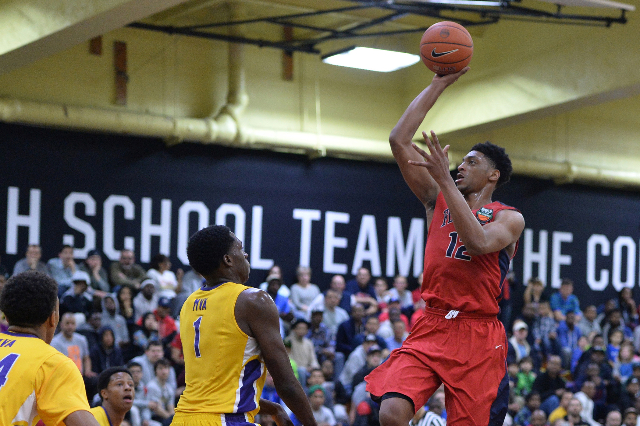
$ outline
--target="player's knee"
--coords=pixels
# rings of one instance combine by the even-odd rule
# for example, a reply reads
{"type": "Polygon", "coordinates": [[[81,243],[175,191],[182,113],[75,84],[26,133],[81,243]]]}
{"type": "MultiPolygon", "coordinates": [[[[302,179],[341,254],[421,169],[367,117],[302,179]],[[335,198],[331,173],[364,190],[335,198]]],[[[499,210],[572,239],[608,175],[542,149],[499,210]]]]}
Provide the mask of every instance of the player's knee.
{"type": "Polygon", "coordinates": [[[398,398],[390,398],[392,399],[387,399],[382,402],[380,410],[379,418],[381,426],[407,426],[413,415],[413,407],[409,402],[398,398]]]}

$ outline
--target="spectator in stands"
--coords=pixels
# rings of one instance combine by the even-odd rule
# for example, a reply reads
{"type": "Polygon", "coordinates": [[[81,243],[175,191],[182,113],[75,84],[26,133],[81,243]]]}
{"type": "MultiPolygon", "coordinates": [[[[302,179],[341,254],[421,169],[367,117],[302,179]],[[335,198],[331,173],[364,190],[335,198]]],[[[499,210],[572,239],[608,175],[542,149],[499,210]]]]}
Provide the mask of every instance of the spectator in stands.
{"type": "Polygon", "coordinates": [[[89,285],[95,290],[103,293],[97,293],[101,298],[106,293],[110,291],[110,286],[108,280],[108,275],[106,270],[102,265],[102,257],[100,252],[94,249],[89,251],[85,260],[79,265],[79,269],[87,273],[90,277],[89,285]]]}
{"type": "MultiPolygon", "coordinates": [[[[142,380],[143,385],[146,386],[155,376],[154,364],[163,357],[164,353],[163,348],[161,343],[157,341],[149,341],[144,354],[134,358],[131,361],[135,362],[142,366],[143,375],[142,380]]],[[[175,371],[171,368],[170,371],[168,381],[171,382],[175,389],[177,385],[175,371]]]]}
{"type": "Polygon", "coordinates": [[[279,290],[282,284],[282,278],[277,275],[271,275],[267,277],[267,289],[266,291],[273,300],[278,310],[280,319],[280,328],[281,336],[284,336],[289,327],[291,320],[294,318],[288,298],[279,294],[279,290]]]}
{"type": "Polygon", "coordinates": [[[624,410],[623,423],[624,426],[636,426],[637,424],[637,420],[638,416],[637,411],[634,407],[631,407],[624,410]]]}
{"type": "Polygon", "coordinates": [[[621,311],[624,324],[629,327],[634,328],[638,323],[638,315],[636,303],[633,297],[633,291],[631,287],[623,287],[620,291],[618,297],[618,307],[621,311]]]}
{"type": "MultiPolygon", "coordinates": [[[[539,367],[541,364],[541,360],[551,354],[560,354],[560,345],[558,341],[558,334],[557,329],[558,325],[555,320],[548,301],[542,301],[538,303],[538,311],[531,329],[533,337],[533,341],[532,350],[530,354],[534,362],[534,366],[539,367]]],[[[532,304],[526,306],[533,306],[532,304]]]]}
{"type": "Polygon", "coordinates": [[[100,339],[99,331],[102,326],[102,313],[93,311],[85,323],[77,327],[77,332],[82,335],[86,337],[89,347],[89,352],[91,352],[94,348],[100,344],[100,339]]]}
{"type": "Polygon", "coordinates": [[[136,290],[139,289],[142,282],[146,277],[146,271],[139,265],[135,263],[135,254],[133,250],[124,249],[120,253],[120,259],[111,263],[109,276],[112,289],[127,284],[133,286],[136,290]]]}
{"type": "Polygon", "coordinates": [[[354,343],[355,337],[359,334],[364,332],[364,325],[363,320],[365,313],[364,305],[357,303],[352,308],[350,318],[339,326],[336,338],[336,351],[343,353],[347,358],[355,347],[354,343]]]}
{"type": "Polygon", "coordinates": [[[389,301],[387,310],[379,315],[378,317],[380,324],[379,328],[376,334],[385,339],[391,338],[393,335],[393,328],[392,323],[397,320],[402,321],[407,332],[409,329],[409,319],[402,313],[399,300],[395,298],[391,298],[389,301]]]}
{"type": "Polygon", "coordinates": [[[565,390],[562,394],[560,399],[559,406],[550,413],[548,420],[552,425],[555,421],[563,419],[567,415],[567,411],[569,404],[573,398],[573,393],[569,390],[565,390]]]}
{"type": "Polygon", "coordinates": [[[57,257],[51,259],[47,262],[47,266],[49,273],[57,282],[59,286],[59,295],[63,294],[73,285],[72,281],[72,277],[78,268],[73,257],[74,248],[66,244],[61,247],[57,257]]]}
{"type": "Polygon", "coordinates": [[[620,411],[616,410],[612,410],[607,414],[605,424],[604,426],[621,426],[622,422],[622,415],[620,411]]]}
{"type": "Polygon", "coordinates": [[[530,419],[529,426],[545,426],[548,424],[547,421],[547,417],[544,411],[540,409],[538,409],[532,412],[530,419]]]}
{"type": "Polygon", "coordinates": [[[408,282],[406,277],[398,274],[394,277],[393,286],[389,291],[389,300],[397,299],[399,301],[401,310],[404,315],[409,319],[413,313],[413,299],[411,293],[408,289],[408,282]]]}
{"type": "Polygon", "coordinates": [[[158,322],[154,313],[152,312],[147,312],[142,316],[138,322],[138,330],[135,331],[133,335],[133,344],[137,349],[137,353],[143,353],[149,342],[154,341],[159,342],[160,340],[158,334],[158,322]]]}
{"type": "Polygon", "coordinates": [[[379,336],[378,334],[380,326],[380,322],[377,316],[373,315],[366,319],[363,333],[356,335],[354,339],[354,343],[356,346],[361,344],[364,341],[365,337],[372,334],[375,335],[377,345],[381,347],[383,351],[383,355],[385,359],[388,354],[386,343],[383,337],[379,336]]]}
{"type": "Polygon", "coordinates": [[[580,310],[579,300],[573,293],[574,285],[572,280],[566,278],[562,280],[559,290],[551,295],[550,304],[555,318],[557,322],[565,320],[566,313],[571,311],[575,313],[578,321],[582,314],[580,310]]]}
{"type": "Polygon", "coordinates": [[[128,285],[121,286],[116,295],[118,303],[118,312],[126,321],[128,328],[130,336],[133,332],[135,321],[135,313],[133,303],[133,293],[134,291],[132,287],[128,285]]]}
{"type": "Polygon", "coordinates": [[[280,266],[274,264],[267,272],[265,281],[259,285],[259,288],[264,291],[267,291],[269,277],[277,277],[280,279],[281,285],[277,293],[286,298],[290,298],[290,290],[288,286],[284,282],[282,271],[280,266]]]}
{"type": "Polygon", "coordinates": [[[608,342],[606,350],[607,359],[612,365],[618,357],[619,352],[622,344],[624,340],[624,335],[623,331],[618,328],[616,329],[610,329],[608,335],[608,342]]]}
{"type": "Polygon", "coordinates": [[[128,329],[126,321],[122,316],[117,313],[117,298],[111,292],[102,299],[102,326],[110,327],[113,331],[115,336],[115,342],[117,346],[122,347],[127,345],[130,343],[128,329]]]}
{"type": "Polygon", "coordinates": [[[543,282],[539,278],[535,277],[529,279],[525,290],[523,295],[523,299],[525,304],[533,304],[533,306],[537,308],[541,302],[549,301],[549,297],[545,291],[545,286],[543,282]]]}
{"type": "Polygon", "coordinates": [[[314,418],[316,421],[318,426],[335,426],[337,423],[332,411],[328,408],[324,406],[325,400],[325,389],[320,385],[315,385],[308,389],[308,395],[314,418]]]}
{"type": "Polygon", "coordinates": [[[581,336],[581,332],[577,325],[576,317],[574,312],[570,311],[565,316],[565,320],[559,322],[557,330],[558,342],[560,346],[560,352],[563,362],[563,369],[570,369],[572,357],[574,351],[579,350],[578,341],[581,336]]]}
{"type": "Polygon", "coordinates": [[[636,377],[631,376],[624,382],[624,389],[620,396],[618,404],[620,410],[623,411],[630,407],[634,407],[637,400],[640,389],[640,380],[636,377]]]}
{"type": "Polygon", "coordinates": [[[51,345],[63,354],[70,358],[76,365],[84,377],[95,377],[96,375],[92,370],[92,366],[87,339],[82,335],[76,332],[76,321],[73,313],[67,313],[61,316],[60,325],[61,332],[55,335],[51,341],[51,345]]]}
{"type": "Polygon", "coordinates": [[[392,323],[392,327],[393,335],[385,340],[385,342],[389,351],[400,348],[402,344],[408,335],[404,322],[400,319],[395,319],[392,323]]]}
{"type": "Polygon", "coordinates": [[[150,268],[147,272],[147,277],[152,279],[156,282],[158,297],[165,297],[171,300],[175,299],[177,294],[181,289],[182,279],[184,275],[184,271],[182,269],[178,269],[177,274],[171,271],[171,262],[169,258],[162,254],[157,254],[151,259],[150,268]]]}
{"type": "Polygon", "coordinates": [[[377,300],[379,310],[382,310],[386,308],[387,301],[389,300],[389,292],[387,280],[383,277],[379,277],[374,280],[374,289],[376,296],[376,302],[377,300]]]}
{"type": "Polygon", "coordinates": [[[595,305],[590,305],[585,308],[582,317],[577,324],[581,331],[581,335],[588,336],[593,332],[600,334],[602,331],[599,323],[597,320],[598,313],[595,305]]]}
{"type": "Polygon", "coordinates": [[[307,336],[306,336],[313,344],[317,359],[320,363],[326,359],[334,359],[335,353],[335,345],[332,345],[332,336],[330,331],[322,321],[324,312],[320,306],[311,312],[311,320],[309,323],[309,330],[307,336]]]}
{"type": "Polygon", "coordinates": [[[539,392],[542,402],[541,407],[546,413],[550,413],[559,405],[559,401],[566,386],[566,380],[561,376],[562,366],[562,362],[560,356],[556,355],[552,355],[548,357],[546,370],[538,375],[532,386],[532,392],[539,392]]]}
{"type": "Polygon", "coordinates": [[[530,420],[532,413],[536,410],[540,408],[541,402],[541,397],[537,392],[533,391],[525,397],[525,405],[517,414],[514,419],[514,425],[519,426],[525,426],[529,425],[530,420]]]}
{"type": "Polygon", "coordinates": [[[362,304],[365,308],[365,314],[368,315],[376,314],[378,310],[378,304],[376,300],[376,294],[372,284],[371,283],[371,273],[367,268],[362,267],[358,269],[355,279],[349,280],[346,285],[346,291],[350,294],[354,295],[355,301],[362,304]]]}
{"type": "Polygon", "coordinates": [[[377,338],[373,333],[366,336],[363,342],[354,349],[349,356],[339,377],[341,383],[349,394],[353,391],[352,384],[353,378],[358,371],[366,365],[366,356],[369,349],[377,343],[377,338]]]}
{"type": "Polygon", "coordinates": [[[614,361],[613,368],[613,376],[623,383],[633,374],[633,363],[640,361],[640,357],[634,354],[634,348],[632,343],[628,341],[624,341],[621,346],[617,357],[614,361]]]}
{"type": "Polygon", "coordinates": [[[115,343],[114,331],[109,326],[104,326],[99,330],[100,340],[100,345],[92,350],[91,355],[91,363],[94,372],[99,373],[111,367],[124,365],[123,355],[121,350],[115,343]]]}
{"type": "Polygon", "coordinates": [[[519,364],[519,370],[517,374],[516,387],[516,393],[525,396],[531,392],[533,383],[538,375],[533,371],[533,362],[531,357],[527,356],[520,359],[519,364]]]}
{"type": "Polygon", "coordinates": [[[444,405],[440,398],[434,397],[432,396],[428,401],[426,406],[420,408],[409,424],[409,426],[446,426],[446,421],[442,416],[444,409],[444,405]]]}
{"type": "Polygon", "coordinates": [[[154,280],[146,279],[141,284],[139,293],[134,297],[133,302],[135,317],[135,322],[138,322],[143,315],[148,312],[153,312],[157,309],[159,296],[156,293],[154,280]]]}
{"type": "Polygon", "coordinates": [[[349,314],[339,306],[341,295],[334,289],[329,288],[323,298],[324,303],[320,306],[323,308],[323,316],[322,321],[328,328],[334,341],[340,324],[349,319],[349,314]]]}
{"type": "Polygon", "coordinates": [[[92,312],[94,305],[92,292],[88,285],[90,279],[88,274],[84,271],[78,270],[73,274],[72,278],[73,286],[64,293],[60,299],[60,313],[63,314],[69,312],[79,314],[84,318],[83,323],[88,319],[92,312]]]}
{"type": "Polygon", "coordinates": [[[568,422],[569,425],[576,426],[592,426],[581,417],[582,408],[582,404],[579,399],[574,397],[570,402],[567,411],[567,416],[563,419],[568,422]]]}
{"type": "Polygon", "coordinates": [[[608,343],[608,337],[611,330],[617,329],[623,332],[624,337],[628,338],[632,338],[633,334],[630,328],[625,325],[623,321],[621,309],[616,308],[616,309],[611,310],[606,318],[604,323],[602,326],[602,334],[605,339],[605,345],[609,344],[608,343]]]}
{"type": "Polygon", "coordinates": [[[292,305],[294,316],[298,318],[306,319],[308,316],[308,309],[313,300],[320,294],[320,290],[316,284],[311,283],[311,268],[303,266],[299,266],[296,270],[297,282],[291,288],[291,292],[290,301],[292,305]]]}
{"type": "Polygon", "coordinates": [[[160,297],[158,301],[158,306],[154,312],[156,319],[158,322],[158,334],[164,348],[167,348],[178,332],[178,329],[175,320],[171,317],[172,305],[171,301],[165,297],[160,297]]]}
{"type": "Polygon", "coordinates": [[[296,362],[301,382],[306,382],[306,378],[309,371],[314,368],[319,368],[318,360],[315,354],[314,345],[306,336],[309,330],[309,324],[306,320],[297,318],[292,324],[289,339],[291,342],[291,358],[296,362]],[[301,369],[304,369],[303,374],[301,374],[301,369]]]}
{"type": "Polygon", "coordinates": [[[174,304],[175,308],[171,315],[174,317],[178,317],[181,308],[188,297],[190,295],[196,290],[202,286],[204,281],[204,277],[194,270],[192,269],[185,273],[182,279],[182,286],[181,290],[177,293],[176,300],[174,304]]]}
{"type": "Polygon", "coordinates": [[[508,360],[512,360],[518,363],[523,357],[530,356],[531,349],[527,340],[528,330],[527,324],[522,321],[516,320],[513,326],[513,336],[508,339],[508,360]]]}
{"type": "Polygon", "coordinates": [[[351,388],[353,389],[359,384],[363,382],[365,377],[381,364],[382,360],[382,350],[379,346],[375,344],[369,348],[366,353],[366,362],[364,366],[354,374],[351,384],[351,388]]]}
{"type": "Polygon", "coordinates": [[[42,253],[41,248],[38,244],[30,244],[27,248],[25,253],[25,257],[17,261],[15,265],[14,264],[13,275],[30,270],[35,270],[49,275],[49,271],[46,264],[43,262],[41,260],[42,253]]]}
{"type": "Polygon", "coordinates": [[[147,394],[147,387],[142,382],[143,373],[142,371],[142,367],[138,362],[131,361],[127,364],[127,368],[130,372],[134,383],[134,389],[135,395],[133,405],[138,408],[143,424],[149,424],[149,420],[151,420],[151,412],[149,408],[149,402],[147,394]]]}
{"type": "Polygon", "coordinates": [[[172,370],[170,363],[164,359],[159,359],[154,365],[154,377],[147,385],[149,404],[152,414],[152,419],[160,422],[165,426],[169,426],[175,413],[175,395],[176,387],[169,382],[170,373],[172,370]]]}
{"type": "Polygon", "coordinates": [[[582,385],[580,391],[574,394],[574,398],[580,400],[582,407],[580,414],[581,418],[588,423],[594,425],[594,412],[595,404],[593,399],[596,393],[596,386],[594,382],[587,380],[582,385]]]}
{"type": "Polygon", "coordinates": [[[334,275],[331,280],[329,289],[323,293],[319,294],[311,303],[309,306],[310,311],[324,305],[325,316],[322,321],[330,328],[335,337],[337,329],[340,324],[348,319],[348,313],[351,309],[351,301],[354,297],[344,292],[345,284],[344,278],[340,275],[334,275]],[[326,299],[330,291],[332,294],[332,301],[326,299]]]}

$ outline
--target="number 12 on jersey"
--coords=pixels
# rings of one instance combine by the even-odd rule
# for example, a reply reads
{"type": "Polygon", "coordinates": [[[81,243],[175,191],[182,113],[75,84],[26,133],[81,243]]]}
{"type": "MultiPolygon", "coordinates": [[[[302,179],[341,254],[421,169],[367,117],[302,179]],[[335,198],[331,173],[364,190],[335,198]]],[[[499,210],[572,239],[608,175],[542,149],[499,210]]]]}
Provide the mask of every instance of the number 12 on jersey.
{"type": "Polygon", "coordinates": [[[450,238],[450,243],[446,251],[445,255],[446,257],[469,261],[471,258],[466,251],[466,248],[459,239],[457,232],[452,232],[449,234],[450,238]],[[456,250],[456,245],[458,248],[456,250]],[[455,254],[453,253],[455,249],[455,254]],[[460,245],[458,246],[458,242],[460,245]]]}

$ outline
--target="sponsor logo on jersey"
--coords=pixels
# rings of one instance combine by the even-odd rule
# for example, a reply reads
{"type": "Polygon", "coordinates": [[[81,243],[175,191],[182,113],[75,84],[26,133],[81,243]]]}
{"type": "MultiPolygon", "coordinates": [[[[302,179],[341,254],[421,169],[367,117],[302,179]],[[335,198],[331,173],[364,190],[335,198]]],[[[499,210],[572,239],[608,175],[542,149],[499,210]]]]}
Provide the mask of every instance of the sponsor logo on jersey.
{"type": "Polygon", "coordinates": [[[476,212],[476,217],[480,224],[483,225],[489,222],[493,219],[493,211],[494,210],[483,207],[476,212]]]}

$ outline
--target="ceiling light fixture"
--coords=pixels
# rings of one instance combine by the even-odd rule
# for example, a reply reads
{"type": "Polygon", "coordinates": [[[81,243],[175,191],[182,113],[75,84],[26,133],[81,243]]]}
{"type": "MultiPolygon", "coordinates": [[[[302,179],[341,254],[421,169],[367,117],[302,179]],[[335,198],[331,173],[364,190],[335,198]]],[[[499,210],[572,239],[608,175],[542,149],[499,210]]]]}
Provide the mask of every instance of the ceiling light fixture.
{"type": "Polygon", "coordinates": [[[389,72],[410,66],[418,62],[420,58],[416,55],[400,52],[372,48],[352,46],[323,56],[321,58],[323,62],[334,65],[380,72],[389,72]]]}

